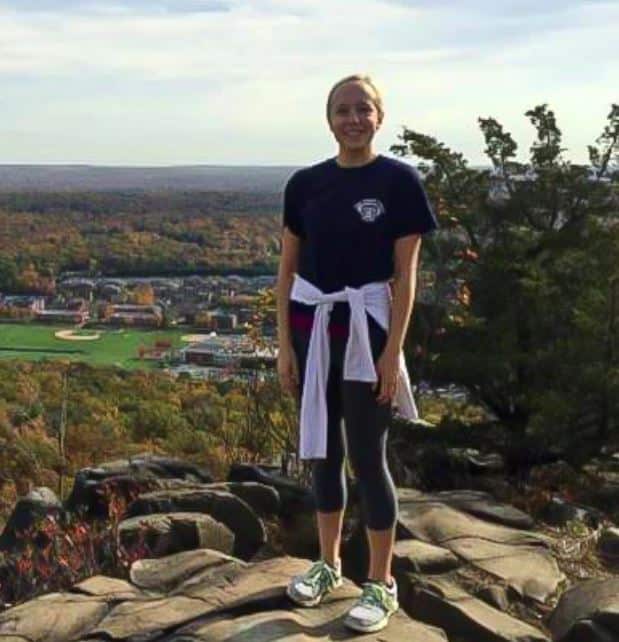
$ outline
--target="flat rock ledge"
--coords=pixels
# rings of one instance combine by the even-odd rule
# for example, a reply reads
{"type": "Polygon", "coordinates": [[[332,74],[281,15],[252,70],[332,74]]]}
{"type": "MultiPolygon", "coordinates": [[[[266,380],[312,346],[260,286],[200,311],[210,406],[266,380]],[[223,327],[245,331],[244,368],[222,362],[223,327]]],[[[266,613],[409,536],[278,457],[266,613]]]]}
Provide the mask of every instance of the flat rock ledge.
{"type": "Polygon", "coordinates": [[[446,549],[458,558],[497,578],[518,595],[542,604],[547,602],[557,591],[565,578],[550,550],[551,538],[530,530],[515,528],[511,524],[519,523],[526,524],[526,519],[520,519],[515,509],[488,500],[488,509],[484,508],[485,494],[470,491],[429,495],[406,489],[398,489],[399,507],[398,539],[414,539],[446,549]],[[508,516],[504,521],[511,525],[501,524],[499,518],[503,515],[508,516]]]}
{"type": "Polygon", "coordinates": [[[134,642],[219,642],[245,641],[313,642],[317,639],[355,639],[382,642],[413,640],[417,642],[449,642],[442,629],[413,620],[401,608],[391,619],[388,626],[381,632],[363,635],[349,631],[343,626],[343,618],[362,590],[348,579],[316,609],[301,608],[293,604],[285,594],[285,588],[293,575],[305,572],[311,564],[310,560],[286,556],[250,563],[212,549],[198,549],[156,559],[140,560],[131,565],[131,582],[103,576],[95,576],[73,586],[71,591],[48,594],[7,610],[0,614],[0,641],[5,642],[59,642],[111,640],[134,642]]]}

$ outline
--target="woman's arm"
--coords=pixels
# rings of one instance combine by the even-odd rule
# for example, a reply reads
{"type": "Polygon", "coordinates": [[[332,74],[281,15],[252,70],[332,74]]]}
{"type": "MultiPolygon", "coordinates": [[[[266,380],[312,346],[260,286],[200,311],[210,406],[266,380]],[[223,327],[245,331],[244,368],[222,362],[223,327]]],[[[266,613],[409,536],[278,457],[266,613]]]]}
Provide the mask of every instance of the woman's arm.
{"type": "Polygon", "coordinates": [[[278,343],[280,347],[290,345],[291,341],[288,310],[290,290],[291,290],[294,274],[298,269],[300,238],[290,231],[287,226],[283,226],[282,247],[276,285],[277,319],[278,343]]]}
{"type": "Polygon", "coordinates": [[[385,347],[376,364],[378,380],[373,386],[373,390],[378,390],[377,399],[378,403],[386,403],[394,398],[397,386],[400,353],[402,349],[415,297],[417,264],[421,238],[418,233],[397,238],[395,242],[394,259],[394,277],[391,288],[393,297],[391,309],[388,338],[385,347]]]}
{"type": "Polygon", "coordinates": [[[392,291],[393,297],[388,337],[385,351],[398,356],[402,349],[412,310],[415,297],[418,259],[421,242],[421,235],[416,234],[396,238],[394,252],[394,277],[392,285],[392,291]]]}

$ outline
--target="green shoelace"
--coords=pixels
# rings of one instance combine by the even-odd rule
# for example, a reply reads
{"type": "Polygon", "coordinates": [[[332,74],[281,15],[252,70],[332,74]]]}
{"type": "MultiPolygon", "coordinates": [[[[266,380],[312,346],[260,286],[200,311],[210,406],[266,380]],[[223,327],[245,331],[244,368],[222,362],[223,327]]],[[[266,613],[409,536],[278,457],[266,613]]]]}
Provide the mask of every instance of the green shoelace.
{"type": "Polygon", "coordinates": [[[310,569],[305,576],[305,581],[312,586],[318,586],[322,589],[326,588],[332,583],[332,571],[327,566],[325,562],[317,561],[310,569]]]}
{"type": "Polygon", "coordinates": [[[359,599],[360,604],[372,606],[376,606],[386,612],[393,609],[392,598],[387,592],[387,590],[380,585],[372,582],[363,583],[363,592],[359,599]]]}

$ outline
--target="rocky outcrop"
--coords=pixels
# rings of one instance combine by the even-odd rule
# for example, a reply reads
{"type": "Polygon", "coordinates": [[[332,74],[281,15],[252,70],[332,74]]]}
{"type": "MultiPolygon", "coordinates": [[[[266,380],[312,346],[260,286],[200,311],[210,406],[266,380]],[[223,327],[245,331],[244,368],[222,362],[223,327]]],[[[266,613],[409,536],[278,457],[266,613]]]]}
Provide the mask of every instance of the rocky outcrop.
{"type": "Polygon", "coordinates": [[[0,638],[33,642],[66,642],[70,640],[148,640],[154,642],[185,642],[249,640],[255,642],[327,639],[345,639],[352,636],[362,640],[434,642],[448,642],[441,629],[412,620],[402,609],[392,617],[388,627],[377,634],[355,635],[343,628],[343,617],[361,591],[349,580],[327,597],[319,609],[304,609],[293,604],[285,594],[285,588],[291,577],[308,569],[311,561],[285,556],[250,564],[208,549],[155,560],[135,562],[131,570],[132,582],[98,576],[76,585],[71,592],[50,594],[0,613],[0,638]]]}
{"type": "MultiPolygon", "coordinates": [[[[179,477],[157,476],[152,462],[131,473],[123,461],[111,462],[84,477],[92,497],[91,514],[105,509],[105,484],[112,483],[128,505],[118,529],[119,542],[127,549],[144,540],[149,558],[132,563],[129,581],[103,576],[91,577],[64,593],[53,593],[0,613],[0,642],[67,640],[97,642],[116,640],[168,642],[341,639],[347,637],[341,621],[367,575],[367,540],[354,488],[350,491],[343,536],[344,585],[318,609],[299,609],[289,602],[283,591],[291,576],[306,569],[319,552],[313,500],[308,489],[258,466],[242,464],[232,468],[228,481],[214,482],[177,465],[179,477]]],[[[398,488],[398,520],[392,570],[399,583],[401,610],[383,633],[360,639],[498,642],[543,642],[553,636],[553,642],[605,642],[616,640],[619,586],[614,579],[580,583],[564,594],[549,619],[541,620],[542,614],[550,612],[566,580],[553,555],[554,538],[536,531],[532,517],[486,492],[467,489],[427,493],[411,488],[398,488]]],[[[64,509],[55,496],[37,491],[25,504],[31,516],[64,509]]],[[[618,529],[608,526],[598,539],[598,553],[609,565],[614,563],[618,529]]],[[[6,532],[19,526],[17,506],[6,532]]],[[[555,465],[553,472],[566,474],[555,465]]]]}

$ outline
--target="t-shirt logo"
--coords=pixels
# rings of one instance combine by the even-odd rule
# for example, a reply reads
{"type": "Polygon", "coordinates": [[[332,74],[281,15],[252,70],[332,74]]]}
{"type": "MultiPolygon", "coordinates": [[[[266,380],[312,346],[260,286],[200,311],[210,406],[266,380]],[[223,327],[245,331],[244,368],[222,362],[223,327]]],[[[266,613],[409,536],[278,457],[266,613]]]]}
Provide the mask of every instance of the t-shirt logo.
{"type": "Polygon", "coordinates": [[[385,210],[381,201],[377,199],[364,199],[355,203],[354,207],[361,217],[364,222],[374,222],[385,210]]]}

